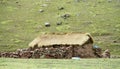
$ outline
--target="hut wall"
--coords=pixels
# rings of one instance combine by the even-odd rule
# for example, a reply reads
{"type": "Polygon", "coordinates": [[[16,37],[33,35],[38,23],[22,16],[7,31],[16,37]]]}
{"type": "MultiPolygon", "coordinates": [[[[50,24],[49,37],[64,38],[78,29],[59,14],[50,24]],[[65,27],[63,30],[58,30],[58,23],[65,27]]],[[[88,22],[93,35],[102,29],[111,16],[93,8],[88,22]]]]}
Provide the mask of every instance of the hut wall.
{"type": "Polygon", "coordinates": [[[94,45],[90,44],[85,44],[81,46],[73,46],[73,57],[88,58],[92,58],[96,57],[94,53],[94,51],[92,47],[94,45]]]}
{"type": "Polygon", "coordinates": [[[96,57],[95,51],[93,49],[93,40],[92,42],[90,38],[88,41],[81,46],[77,45],[73,46],[73,57],[87,58],[92,58],[96,57]]]}
{"type": "MultiPolygon", "coordinates": [[[[93,42],[92,44],[91,40],[88,40],[87,42],[80,46],[81,45],[75,44],[77,45],[73,44],[75,45],[65,44],[51,45],[47,46],[43,46],[39,47],[36,45],[35,47],[31,48],[31,47],[27,49],[23,50],[25,49],[21,49],[19,54],[17,51],[15,52],[16,54],[11,57],[11,58],[15,56],[16,57],[17,55],[17,58],[46,58],[61,59],[71,59],[73,57],[88,58],[92,58],[101,57],[101,49],[93,49],[93,42]]],[[[0,57],[10,57],[11,55],[11,53],[6,52],[8,53],[2,52],[4,53],[0,53],[0,57]]],[[[12,54],[14,54],[13,52],[12,54]]]]}

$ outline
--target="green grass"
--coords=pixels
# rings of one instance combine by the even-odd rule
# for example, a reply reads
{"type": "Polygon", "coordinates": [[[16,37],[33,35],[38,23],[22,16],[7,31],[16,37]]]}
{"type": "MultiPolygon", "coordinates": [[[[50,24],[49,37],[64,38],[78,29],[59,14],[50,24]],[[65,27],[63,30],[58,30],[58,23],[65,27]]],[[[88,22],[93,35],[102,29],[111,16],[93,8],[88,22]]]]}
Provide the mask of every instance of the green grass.
{"type": "Polygon", "coordinates": [[[0,58],[0,69],[120,69],[119,63],[120,65],[120,59],[82,59],[78,60],[66,59],[16,59],[4,58],[0,58]]]}
{"type": "Polygon", "coordinates": [[[14,51],[19,48],[24,48],[28,47],[28,43],[32,41],[35,37],[43,33],[48,32],[87,32],[91,33],[95,41],[95,45],[97,45],[104,49],[108,48],[110,49],[112,54],[116,55],[120,55],[119,51],[120,51],[119,45],[120,47],[120,17],[119,13],[120,11],[120,2],[117,1],[119,0],[111,0],[113,1],[109,3],[107,0],[86,0],[86,2],[82,1],[82,0],[79,2],[78,3],[73,0],[52,0],[48,1],[44,0],[3,0],[3,2],[1,2],[2,0],[0,2],[0,51],[14,51]],[[64,14],[66,13],[70,14],[70,18],[66,19],[62,19],[60,16],[64,14]],[[51,23],[51,27],[47,28],[44,25],[45,22],[49,22],[51,23]],[[58,22],[61,21],[64,23],[60,26],[58,26],[57,27],[56,22],[58,22]],[[64,10],[58,10],[58,7],[64,7],[64,10]],[[39,10],[42,9],[45,11],[41,13],[40,14],[39,10]],[[44,5],[46,4],[47,6],[42,7],[42,5],[44,5]],[[18,1],[20,3],[15,3],[18,1]],[[117,41],[115,44],[114,41],[117,41]]]}

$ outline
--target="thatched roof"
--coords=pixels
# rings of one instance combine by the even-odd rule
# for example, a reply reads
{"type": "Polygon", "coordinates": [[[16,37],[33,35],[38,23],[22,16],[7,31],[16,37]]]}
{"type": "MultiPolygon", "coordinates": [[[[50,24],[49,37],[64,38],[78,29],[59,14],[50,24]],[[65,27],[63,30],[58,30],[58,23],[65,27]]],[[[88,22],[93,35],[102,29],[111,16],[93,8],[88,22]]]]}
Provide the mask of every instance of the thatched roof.
{"type": "Polygon", "coordinates": [[[90,40],[92,44],[93,42],[93,40],[90,34],[88,33],[83,34],[79,33],[72,33],[70,34],[61,34],[63,35],[57,34],[45,34],[38,37],[33,40],[29,45],[30,47],[34,47],[35,45],[42,46],[56,45],[60,45],[58,44],[62,45],[60,44],[66,45],[64,44],[73,45],[75,44],[82,45],[89,40],[90,40]]]}

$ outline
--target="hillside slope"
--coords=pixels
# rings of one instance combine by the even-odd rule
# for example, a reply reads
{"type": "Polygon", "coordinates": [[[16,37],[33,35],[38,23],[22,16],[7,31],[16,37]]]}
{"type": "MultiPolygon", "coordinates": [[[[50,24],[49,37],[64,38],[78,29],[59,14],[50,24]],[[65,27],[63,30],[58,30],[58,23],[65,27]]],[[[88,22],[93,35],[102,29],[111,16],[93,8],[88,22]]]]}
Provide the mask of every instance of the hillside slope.
{"type": "Polygon", "coordinates": [[[111,50],[112,54],[116,55],[120,55],[120,14],[119,16],[120,8],[120,1],[118,0],[1,0],[0,3],[0,51],[13,51],[19,48],[24,48],[28,47],[28,43],[32,41],[35,37],[41,34],[55,32],[61,33],[70,32],[86,32],[91,33],[94,38],[95,42],[95,45],[97,45],[104,49],[103,50],[107,48],[111,50]],[[47,22],[51,24],[51,26],[50,27],[46,27],[43,25],[47,22]],[[56,23],[62,23],[61,25],[57,25],[56,23]]]}

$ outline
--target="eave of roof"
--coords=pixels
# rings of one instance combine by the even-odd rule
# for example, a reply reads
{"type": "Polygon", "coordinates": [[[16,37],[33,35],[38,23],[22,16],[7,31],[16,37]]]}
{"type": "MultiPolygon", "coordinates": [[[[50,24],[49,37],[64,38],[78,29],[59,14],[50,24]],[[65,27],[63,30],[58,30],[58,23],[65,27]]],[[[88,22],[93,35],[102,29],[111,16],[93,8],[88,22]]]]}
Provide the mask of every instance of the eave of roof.
{"type": "Polygon", "coordinates": [[[43,46],[56,45],[62,45],[60,44],[65,45],[67,45],[65,44],[70,45],[77,45],[75,44],[79,45],[82,45],[87,41],[90,39],[92,39],[91,42],[93,42],[93,40],[90,34],[88,33],[83,34],[77,33],[74,33],[70,34],[60,35],[54,34],[50,34],[42,35],[34,39],[29,45],[29,46],[33,46],[32,47],[37,44],[39,46],[43,46]]]}

